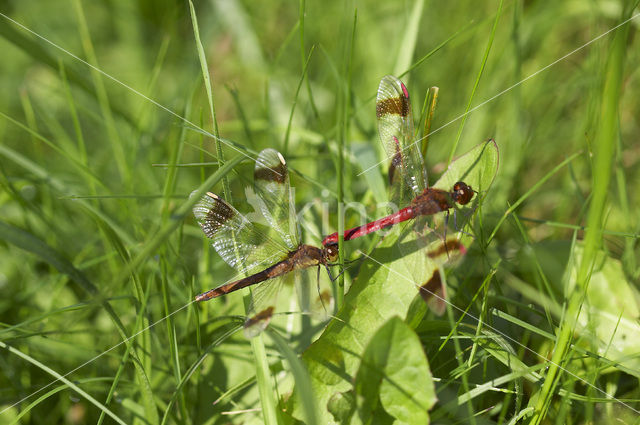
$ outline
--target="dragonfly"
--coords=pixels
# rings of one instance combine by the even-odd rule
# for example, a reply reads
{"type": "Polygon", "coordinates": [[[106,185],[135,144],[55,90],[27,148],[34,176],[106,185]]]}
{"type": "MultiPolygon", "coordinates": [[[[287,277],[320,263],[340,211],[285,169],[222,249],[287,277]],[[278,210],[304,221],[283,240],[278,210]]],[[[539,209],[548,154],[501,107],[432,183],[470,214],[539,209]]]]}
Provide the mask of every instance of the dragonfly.
{"type": "MultiPolygon", "coordinates": [[[[414,141],[413,118],[411,103],[407,88],[400,80],[388,74],[381,80],[378,90],[376,105],[376,112],[379,137],[391,162],[389,169],[389,179],[391,183],[394,201],[405,199],[413,194],[410,205],[392,214],[369,223],[344,231],[344,240],[348,241],[396,224],[422,216],[428,216],[454,208],[456,204],[465,205],[471,201],[475,193],[471,186],[461,181],[455,183],[451,191],[433,188],[428,186],[427,173],[418,143],[414,141]]],[[[322,240],[324,246],[338,243],[338,235],[336,231],[322,240]]]]}
{"type": "MultiPolygon", "coordinates": [[[[378,90],[376,104],[376,113],[379,137],[391,162],[389,169],[389,177],[393,201],[401,205],[409,205],[392,214],[366,224],[343,231],[343,235],[345,242],[403,222],[423,216],[430,216],[466,205],[471,201],[475,193],[471,186],[462,181],[456,182],[450,191],[429,187],[423,158],[418,144],[414,139],[413,116],[409,93],[403,82],[390,74],[382,78],[378,90]]],[[[464,253],[464,246],[456,240],[448,239],[445,232],[444,241],[428,244],[427,257],[433,261],[446,253],[445,259],[451,254],[464,253]]],[[[441,294],[439,298],[442,302],[445,295],[437,268],[432,278],[422,285],[420,293],[427,302],[430,294],[441,294]]],[[[324,238],[322,244],[326,246],[338,244],[338,232],[324,238]]],[[[444,310],[444,303],[439,303],[431,309],[441,314],[444,310]]]]}
{"type": "MultiPolygon", "coordinates": [[[[244,327],[245,335],[249,338],[255,337],[267,327],[276,309],[277,296],[282,286],[291,277],[301,277],[296,281],[301,283],[306,276],[292,276],[313,267],[318,267],[318,291],[320,283],[320,267],[324,266],[332,281],[330,267],[338,258],[337,244],[329,244],[321,248],[301,243],[295,209],[292,202],[287,165],[282,155],[274,149],[264,149],[257,157],[254,172],[254,190],[257,196],[259,212],[267,222],[266,226],[251,221],[216,194],[207,192],[192,209],[196,219],[206,236],[210,239],[215,250],[226,263],[247,276],[243,278],[220,286],[195,296],[195,301],[206,301],[260,283],[253,292],[244,327]],[[269,227],[275,231],[268,233],[269,227]]],[[[325,310],[329,292],[325,291],[320,296],[320,302],[325,310]]]]}

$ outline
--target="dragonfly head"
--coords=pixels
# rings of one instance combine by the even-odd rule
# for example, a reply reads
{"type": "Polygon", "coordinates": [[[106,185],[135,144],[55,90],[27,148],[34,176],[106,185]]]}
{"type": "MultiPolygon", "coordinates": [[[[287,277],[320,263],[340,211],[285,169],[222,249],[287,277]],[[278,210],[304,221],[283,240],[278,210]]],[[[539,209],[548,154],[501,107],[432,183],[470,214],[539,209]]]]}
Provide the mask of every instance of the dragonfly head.
{"type": "Polygon", "coordinates": [[[328,244],[323,250],[323,256],[326,261],[332,263],[336,262],[338,259],[338,245],[336,244],[328,244]]]}
{"type": "Polygon", "coordinates": [[[474,195],[474,191],[470,186],[463,182],[458,182],[454,184],[452,194],[453,200],[461,205],[465,205],[470,202],[474,195]]]}

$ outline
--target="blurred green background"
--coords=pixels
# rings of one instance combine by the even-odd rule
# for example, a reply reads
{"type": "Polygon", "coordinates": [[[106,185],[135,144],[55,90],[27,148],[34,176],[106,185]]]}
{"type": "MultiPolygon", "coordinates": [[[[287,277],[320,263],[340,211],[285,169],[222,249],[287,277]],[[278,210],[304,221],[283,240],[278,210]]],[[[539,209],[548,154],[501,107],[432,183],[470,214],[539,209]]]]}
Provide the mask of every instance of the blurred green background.
{"type": "MultiPolygon", "coordinates": [[[[167,0],[54,1],[4,0],[0,2],[0,234],[0,343],[0,423],[113,423],[114,417],[99,418],[107,411],[130,423],[248,423],[262,422],[259,411],[229,416],[220,413],[259,408],[251,349],[241,335],[223,336],[235,322],[227,317],[243,313],[241,296],[207,307],[189,306],[147,330],[149,326],[186,305],[194,295],[235,275],[208,246],[191,215],[178,208],[224,161],[272,146],[287,157],[298,206],[308,205],[305,241],[316,244],[336,228],[337,174],[341,177],[345,202],[361,202],[373,218],[381,215],[374,202],[380,194],[365,181],[357,152],[380,153],[375,116],[375,96],[380,79],[387,74],[400,75],[410,91],[417,121],[429,86],[440,88],[426,162],[432,184],[445,168],[450,155],[460,155],[488,138],[495,138],[500,150],[499,172],[477,216],[489,232],[506,212],[510,213],[489,244],[480,235],[471,256],[482,260],[465,270],[477,285],[494,272],[491,299],[499,308],[552,335],[560,315],[573,237],[581,239],[593,183],[592,148],[600,117],[604,71],[612,34],[594,40],[621,22],[623,1],[505,1],[445,2],[195,1],[194,8],[210,78],[223,159],[216,154],[213,125],[188,2],[167,0]],[[537,293],[556,294],[557,316],[540,307],[542,324],[529,320],[529,303],[537,304],[537,293]],[[79,388],[58,382],[23,400],[55,379],[45,366],[62,375],[89,361],[69,377],[79,388]],[[345,168],[336,171],[340,146],[345,152],[345,168]],[[108,407],[97,408],[80,389],[108,407]],[[211,404],[228,390],[232,395],[216,405],[211,404]],[[559,169],[554,169],[573,154],[579,154],[559,169]],[[139,332],[137,337],[124,345],[123,339],[139,332]]],[[[640,154],[640,53],[636,34],[640,19],[632,19],[626,46],[619,97],[619,136],[611,169],[598,171],[611,174],[601,261],[615,271],[604,272],[600,298],[619,299],[606,310],[631,320],[629,339],[637,334],[638,253],[640,154]]],[[[475,408],[478,423],[505,423],[541,386],[530,382],[508,395],[492,394],[455,419],[469,424],[475,408]]],[[[638,404],[637,344],[623,349],[635,361],[602,377],[591,376],[589,366],[575,373],[638,404]]],[[[564,402],[555,408],[580,423],[632,418],[635,412],[618,404],[593,402],[575,412],[564,402]]],[[[253,163],[248,157],[226,174],[235,207],[248,212],[243,189],[252,182],[253,163]]],[[[546,356],[553,344],[510,323],[502,330],[546,356]]],[[[269,346],[273,375],[284,372],[277,353],[269,346]]],[[[468,297],[459,307],[485,311],[488,307],[468,297]]],[[[565,390],[599,398],[588,389],[565,386],[565,390]]],[[[346,226],[361,224],[361,217],[346,216],[346,226]]],[[[306,347],[290,334],[291,343],[299,353],[306,347]]],[[[532,365],[541,359],[521,353],[524,361],[532,365]]],[[[456,414],[442,413],[439,420],[453,422],[456,414]]],[[[357,276],[357,267],[346,274],[348,282],[357,276]]],[[[480,374],[480,384],[498,376],[480,374]]],[[[351,259],[361,241],[344,254],[351,259]]],[[[591,342],[592,351],[607,356],[591,342]]],[[[223,192],[221,182],[211,189],[223,192]]]]}

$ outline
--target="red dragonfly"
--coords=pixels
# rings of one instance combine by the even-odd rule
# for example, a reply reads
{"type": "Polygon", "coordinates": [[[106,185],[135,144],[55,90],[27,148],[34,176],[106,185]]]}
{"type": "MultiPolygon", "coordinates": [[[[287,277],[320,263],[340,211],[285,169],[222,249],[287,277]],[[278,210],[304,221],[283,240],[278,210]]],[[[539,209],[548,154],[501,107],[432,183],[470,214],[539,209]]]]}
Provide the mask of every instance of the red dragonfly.
{"type": "MultiPolygon", "coordinates": [[[[379,137],[391,162],[389,169],[389,179],[391,183],[392,197],[396,204],[409,205],[395,213],[358,227],[344,231],[344,240],[350,240],[402,222],[424,216],[430,216],[469,203],[476,192],[469,185],[461,181],[454,184],[452,190],[448,191],[429,187],[423,159],[418,143],[414,141],[413,116],[409,94],[405,85],[398,78],[388,75],[381,80],[377,93],[376,109],[379,137]]],[[[435,265],[444,263],[452,257],[465,252],[465,248],[457,239],[447,238],[431,243],[420,233],[414,243],[407,244],[417,249],[427,246],[425,261],[435,265]]],[[[434,266],[432,275],[425,281],[423,276],[418,277],[421,295],[433,311],[440,315],[444,313],[446,293],[437,266],[434,266]]],[[[324,238],[323,245],[332,246],[338,242],[337,232],[324,238]]]]}
{"type": "MultiPolygon", "coordinates": [[[[206,193],[193,208],[194,214],[206,236],[210,238],[217,253],[231,266],[249,276],[220,286],[196,296],[195,301],[206,301],[258,283],[265,282],[254,290],[245,325],[245,335],[249,338],[256,336],[268,326],[276,308],[276,298],[280,288],[293,271],[303,272],[312,267],[319,267],[324,265],[331,279],[329,266],[338,259],[337,246],[332,244],[319,248],[301,243],[295,210],[291,199],[288,170],[284,159],[280,153],[273,149],[265,149],[258,156],[254,171],[254,186],[261,212],[268,224],[267,228],[273,228],[278,237],[271,237],[261,230],[258,223],[253,223],[222,199],[211,192],[206,193]]],[[[320,297],[326,300],[329,292],[325,290],[320,297]]],[[[322,308],[326,307],[326,301],[322,302],[322,308]]]]}
{"type": "MultiPolygon", "coordinates": [[[[396,201],[408,197],[409,191],[413,196],[410,205],[390,215],[366,224],[344,231],[344,240],[350,240],[417,217],[431,215],[454,208],[456,203],[460,205],[467,205],[474,196],[474,191],[470,186],[461,181],[454,184],[453,189],[449,191],[428,187],[427,175],[422,156],[417,142],[414,142],[413,120],[411,104],[407,88],[400,80],[388,74],[381,80],[378,91],[376,109],[379,136],[391,161],[389,176],[393,192],[392,198],[396,201]]],[[[324,238],[322,242],[325,246],[338,243],[338,236],[337,232],[324,238]]]]}

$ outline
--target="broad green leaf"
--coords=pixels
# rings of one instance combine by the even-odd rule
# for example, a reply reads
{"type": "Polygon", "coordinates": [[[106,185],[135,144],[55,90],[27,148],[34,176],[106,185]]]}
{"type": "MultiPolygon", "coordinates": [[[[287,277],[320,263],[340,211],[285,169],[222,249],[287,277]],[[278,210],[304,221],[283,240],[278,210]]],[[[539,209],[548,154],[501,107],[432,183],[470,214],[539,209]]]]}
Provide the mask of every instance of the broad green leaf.
{"type": "MultiPolygon", "coordinates": [[[[640,310],[638,304],[640,293],[630,285],[626,278],[620,261],[610,257],[602,251],[597,251],[596,256],[596,267],[592,272],[590,281],[586,293],[586,298],[578,319],[578,323],[586,334],[592,336],[592,344],[596,345],[598,354],[611,361],[618,362],[623,366],[629,369],[628,372],[640,378],[640,359],[638,355],[640,336],[640,310]]],[[[576,244],[574,253],[577,261],[573,262],[572,274],[570,282],[575,283],[578,273],[577,269],[583,253],[583,244],[576,244]]]]}
{"type": "Polygon", "coordinates": [[[418,337],[401,319],[396,316],[387,321],[374,335],[364,352],[361,364],[356,375],[355,386],[358,397],[358,413],[362,422],[368,422],[373,415],[377,415],[376,408],[378,404],[376,399],[379,398],[380,404],[388,414],[396,419],[396,424],[429,424],[428,412],[436,401],[435,388],[427,360],[418,337]]]}
{"type": "MultiPolygon", "coordinates": [[[[416,286],[425,282],[415,281],[432,275],[435,265],[427,260],[424,250],[407,251],[398,248],[398,235],[404,236],[400,243],[412,244],[408,234],[411,227],[409,223],[404,229],[399,226],[383,239],[370,258],[366,258],[356,279],[345,297],[343,306],[318,340],[311,345],[303,355],[322,417],[322,423],[337,423],[327,409],[330,400],[336,400],[337,394],[351,391],[354,377],[359,367],[362,354],[375,332],[391,317],[397,316],[407,321],[414,322],[408,314],[418,291],[416,286]]],[[[440,188],[447,184],[449,190],[455,181],[463,180],[481,193],[479,199],[486,193],[497,171],[498,152],[495,142],[491,141],[481,144],[452,163],[438,183],[440,188]]],[[[293,397],[293,414],[297,419],[302,417],[299,402],[293,397]]]]}
{"type": "Polygon", "coordinates": [[[336,423],[352,423],[351,419],[355,410],[355,397],[353,391],[349,391],[342,393],[335,393],[328,402],[327,408],[333,417],[336,423]]]}
{"type": "Polygon", "coordinates": [[[478,145],[468,152],[454,160],[443,174],[433,186],[433,187],[446,190],[450,190],[455,182],[459,181],[463,181],[472,186],[473,189],[479,192],[481,198],[483,198],[493,181],[497,173],[498,163],[499,158],[497,145],[494,140],[489,140],[478,145]]]}
{"type": "MultiPolygon", "coordinates": [[[[624,368],[626,372],[640,376],[640,359],[638,355],[638,341],[640,341],[640,307],[638,303],[640,294],[628,281],[624,273],[622,265],[619,261],[610,257],[603,251],[598,251],[595,264],[578,319],[578,331],[583,340],[578,344],[589,351],[596,349],[598,355],[602,356],[601,362],[615,362],[624,368]]],[[[577,269],[583,255],[584,245],[580,242],[575,244],[555,242],[549,243],[545,242],[534,246],[535,255],[549,282],[562,282],[564,271],[568,268],[570,286],[566,288],[554,287],[555,293],[570,292],[575,284],[577,276],[577,269]]],[[[563,313],[559,307],[549,309],[558,316],[563,313]]]]}

